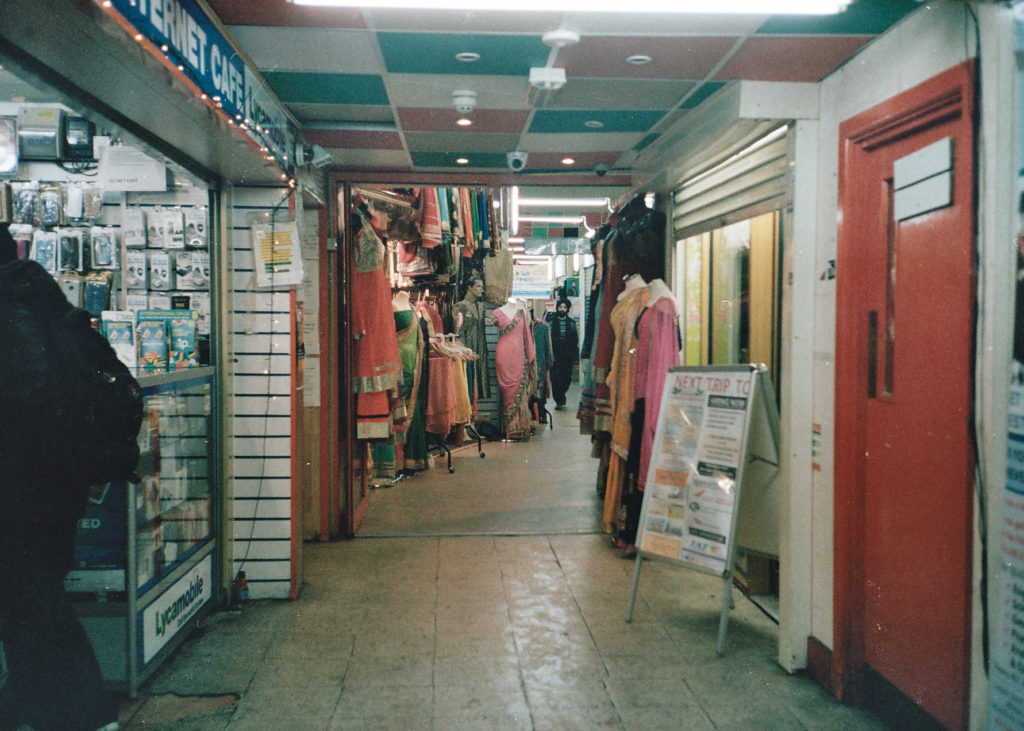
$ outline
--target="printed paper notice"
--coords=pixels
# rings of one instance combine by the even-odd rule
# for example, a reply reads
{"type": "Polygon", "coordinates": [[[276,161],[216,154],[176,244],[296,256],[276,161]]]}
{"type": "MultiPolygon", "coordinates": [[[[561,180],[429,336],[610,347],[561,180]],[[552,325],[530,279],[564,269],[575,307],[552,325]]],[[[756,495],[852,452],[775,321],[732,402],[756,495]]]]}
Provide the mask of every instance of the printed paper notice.
{"type": "Polygon", "coordinates": [[[723,372],[681,369],[671,371],[666,381],[648,476],[640,525],[639,547],[645,553],[693,564],[711,573],[725,572],[736,501],[736,483],[742,466],[744,443],[754,372],[723,372]]]}
{"type": "Polygon", "coordinates": [[[281,223],[260,223],[252,225],[252,240],[254,256],[254,268],[257,287],[289,288],[300,285],[303,279],[302,251],[295,222],[283,222],[281,223]]]}

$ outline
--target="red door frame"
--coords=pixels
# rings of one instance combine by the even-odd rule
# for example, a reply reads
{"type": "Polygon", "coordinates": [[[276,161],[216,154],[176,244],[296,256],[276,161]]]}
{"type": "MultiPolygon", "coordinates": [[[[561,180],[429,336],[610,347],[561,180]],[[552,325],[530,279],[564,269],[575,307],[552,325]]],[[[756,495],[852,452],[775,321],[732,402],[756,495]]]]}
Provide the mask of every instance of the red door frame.
{"type": "MultiPolygon", "coordinates": [[[[843,273],[857,270],[856,248],[851,242],[856,222],[843,217],[843,202],[857,181],[847,181],[845,171],[851,166],[851,156],[943,121],[961,117],[971,126],[973,140],[975,62],[970,60],[940,74],[895,97],[840,124],[839,209],[837,239],[837,295],[835,429],[834,534],[834,636],[832,658],[832,688],[839,699],[856,703],[862,698],[864,655],[864,571],[862,561],[865,543],[863,486],[865,478],[863,440],[863,398],[867,382],[867,345],[861,324],[843,323],[844,313],[859,313],[864,309],[863,288],[844,286],[843,273]]],[[[956,152],[954,191],[968,191],[967,197],[955,204],[969,206],[968,217],[975,220],[973,145],[969,144],[956,152]]],[[[964,659],[969,675],[970,611],[970,576],[966,576],[968,598],[966,635],[968,650],[964,659]]],[[[964,709],[968,704],[969,688],[962,688],[964,709]]],[[[968,499],[971,485],[967,476],[968,499]]]]}

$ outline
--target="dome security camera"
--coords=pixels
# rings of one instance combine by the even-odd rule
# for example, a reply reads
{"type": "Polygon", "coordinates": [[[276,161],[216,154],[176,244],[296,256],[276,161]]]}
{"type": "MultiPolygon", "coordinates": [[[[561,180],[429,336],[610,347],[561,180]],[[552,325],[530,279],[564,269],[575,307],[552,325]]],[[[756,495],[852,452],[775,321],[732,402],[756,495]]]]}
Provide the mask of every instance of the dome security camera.
{"type": "Polygon", "coordinates": [[[528,153],[524,151],[517,150],[508,152],[506,156],[508,168],[513,172],[518,172],[524,169],[527,163],[528,153]]]}
{"type": "Polygon", "coordinates": [[[595,174],[600,177],[604,177],[610,169],[608,164],[604,163],[598,163],[594,169],[595,174]]]}

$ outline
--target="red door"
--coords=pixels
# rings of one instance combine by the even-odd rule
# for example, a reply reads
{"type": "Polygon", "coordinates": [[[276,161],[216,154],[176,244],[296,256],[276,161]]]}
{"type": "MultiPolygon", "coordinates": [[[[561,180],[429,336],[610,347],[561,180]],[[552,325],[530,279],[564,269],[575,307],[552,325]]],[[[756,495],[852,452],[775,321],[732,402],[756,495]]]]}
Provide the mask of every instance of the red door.
{"type": "Polygon", "coordinates": [[[958,66],[840,125],[840,221],[837,254],[837,329],[835,543],[835,688],[842,697],[887,711],[903,702],[908,713],[927,718],[922,711],[949,728],[966,727],[969,684],[973,454],[970,429],[971,411],[974,289],[973,65],[958,66]],[[946,138],[952,150],[952,203],[901,221],[894,220],[894,162],[946,138]]]}

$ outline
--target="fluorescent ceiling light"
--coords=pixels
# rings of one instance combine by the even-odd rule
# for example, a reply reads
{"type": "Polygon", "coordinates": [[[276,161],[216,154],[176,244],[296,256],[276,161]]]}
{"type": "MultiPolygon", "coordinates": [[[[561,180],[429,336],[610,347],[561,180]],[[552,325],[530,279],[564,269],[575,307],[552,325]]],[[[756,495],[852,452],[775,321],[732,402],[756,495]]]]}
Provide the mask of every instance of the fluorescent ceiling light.
{"type": "Polygon", "coordinates": [[[851,0],[719,0],[711,5],[704,0],[636,0],[630,3],[612,2],[605,0],[509,0],[470,0],[290,0],[293,4],[324,7],[385,8],[427,10],[493,10],[531,12],[543,11],[636,13],[641,12],[675,14],[683,13],[714,14],[745,14],[762,15],[785,14],[822,15],[843,12],[851,0]]]}

